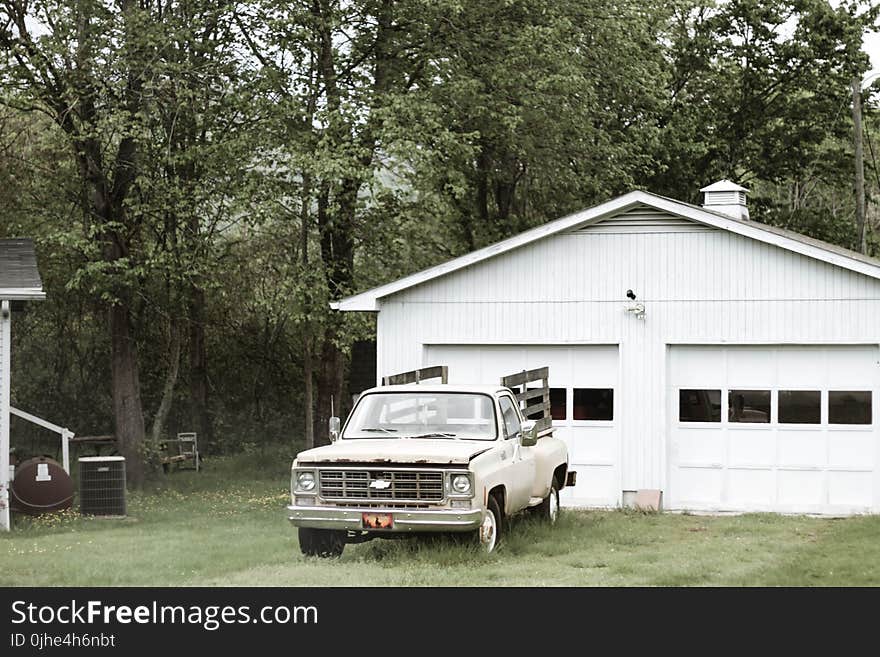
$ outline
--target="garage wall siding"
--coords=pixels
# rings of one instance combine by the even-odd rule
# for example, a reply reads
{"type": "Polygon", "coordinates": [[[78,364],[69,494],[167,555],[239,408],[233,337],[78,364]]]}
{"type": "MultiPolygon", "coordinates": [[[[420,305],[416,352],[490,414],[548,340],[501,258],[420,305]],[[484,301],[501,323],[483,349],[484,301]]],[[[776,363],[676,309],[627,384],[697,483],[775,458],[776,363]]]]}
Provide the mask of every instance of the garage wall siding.
{"type": "Polygon", "coordinates": [[[669,228],[667,232],[633,232],[622,227],[617,233],[606,219],[600,230],[587,229],[551,237],[381,300],[378,321],[378,376],[434,363],[423,362],[426,344],[619,344],[621,362],[621,454],[623,489],[665,488],[667,344],[811,344],[880,342],[880,281],[726,231],[669,228]],[[626,311],[626,290],[631,288],[645,305],[646,316],[642,321],[626,311]]]}

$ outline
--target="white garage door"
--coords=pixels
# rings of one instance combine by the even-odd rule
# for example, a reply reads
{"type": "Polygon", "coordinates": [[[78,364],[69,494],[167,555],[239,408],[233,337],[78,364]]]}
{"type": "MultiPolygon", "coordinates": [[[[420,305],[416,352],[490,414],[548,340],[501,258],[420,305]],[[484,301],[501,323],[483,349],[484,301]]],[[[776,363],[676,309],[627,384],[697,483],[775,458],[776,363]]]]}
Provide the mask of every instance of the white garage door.
{"type": "Polygon", "coordinates": [[[553,410],[555,434],[567,443],[571,469],[577,472],[577,486],[562,491],[561,502],[568,506],[614,506],[619,503],[620,491],[618,421],[619,395],[617,346],[556,346],[426,345],[423,366],[448,365],[450,383],[499,383],[502,376],[524,370],[548,366],[550,370],[551,401],[553,410]]]}
{"type": "Polygon", "coordinates": [[[854,513],[880,508],[877,460],[880,449],[877,429],[878,350],[875,346],[795,347],[752,347],[670,346],[668,389],[669,442],[668,508],[703,510],[758,510],[816,513],[854,513]]]}

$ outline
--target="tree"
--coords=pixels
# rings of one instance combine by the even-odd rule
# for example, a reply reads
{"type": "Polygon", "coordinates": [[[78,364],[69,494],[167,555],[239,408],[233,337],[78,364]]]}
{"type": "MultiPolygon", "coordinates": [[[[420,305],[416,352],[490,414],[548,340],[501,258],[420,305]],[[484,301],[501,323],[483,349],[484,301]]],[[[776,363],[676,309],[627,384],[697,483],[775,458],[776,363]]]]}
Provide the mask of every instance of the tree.
{"type": "Polygon", "coordinates": [[[213,245],[220,228],[234,224],[250,185],[252,113],[247,112],[252,89],[236,76],[240,72],[230,3],[191,2],[179,3],[123,2],[113,4],[86,0],[72,4],[53,2],[0,2],[0,42],[5,52],[0,75],[7,91],[3,100],[15,108],[48,116],[65,140],[75,164],[79,229],[73,232],[59,224],[55,228],[83,258],[67,285],[99,299],[108,317],[114,425],[121,453],[127,458],[129,479],[136,486],[144,477],[145,432],[139,349],[159,319],[164,321],[170,358],[158,358],[166,370],[154,417],[154,435],[159,436],[174,395],[184,330],[188,333],[190,395],[193,421],[206,446],[211,442],[211,426],[208,418],[205,291],[211,284],[213,245]]]}
{"type": "Polygon", "coordinates": [[[82,193],[83,251],[89,254],[89,262],[80,272],[82,285],[89,285],[106,305],[111,345],[111,372],[114,419],[120,450],[128,462],[128,476],[134,485],[139,485],[144,475],[142,452],[145,432],[140,389],[139,365],[132,325],[137,273],[131,250],[141,228],[137,218],[132,217],[127,205],[135,182],[145,97],[151,71],[145,64],[150,61],[156,37],[154,18],[139,3],[123,0],[117,12],[97,2],[83,0],[69,7],[61,3],[34,3],[7,1],[0,3],[0,42],[7,54],[0,77],[16,93],[12,100],[17,106],[47,114],[63,132],[73,152],[82,193]],[[46,31],[36,34],[34,20],[46,31]]]}
{"type": "MultiPolygon", "coordinates": [[[[152,276],[159,276],[165,289],[155,291],[159,312],[166,318],[169,352],[179,354],[185,332],[188,355],[188,428],[196,431],[203,451],[213,449],[214,438],[209,409],[207,330],[207,295],[222,265],[216,254],[222,250],[223,234],[236,233],[236,225],[254,223],[246,201],[257,192],[258,178],[254,175],[255,155],[260,153],[259,116],[253,102],[258,89],[242,76],[233,3],[192,1],[165,4],[161,18],[166,39],[159,53],[162,67],[152,85],[140,178],[135,205],[153,231],[148,261],[152,276]]],[[[154,431],[155,436],[171,406],[179,359],[172,356],[154,431]]]]}
{"type": "Polygon", "coordinates": [[[440,166],[424,157],[414,183],[423,194],[439,194],[444,203],[437,212],[454,216],[463,248],[470,250],[632,188],[653,169],[652,147],[657,137],[657,116],[663,105],[664,58],[659,38],[665,10],[656,3],[621,2],[610,8],[605,2],[524,0],[508,3],[464,3],[449,11],[440,29],[430,61],[434,83],[428,93],[459,139],[436,145],[433,152],[443,160],[440,166]]]}
{"type": "MultiPolygon", "coordinates": [[[[374,194],[377,172],[384,168],[380,156],[389,154],[401,140],[390,120],[392,112],[400,109],[423,78],[423,46],[440,15],[429,3],[376,0],[343,3],[332,0],[316,0],[308,2],[267,3],[239,10],[238,19],[275,104],[278,138],[283,141],[285,156],[273,173],[299,191],[280,200],[292,200],[300,210],[285,214],[300,225],[301,231],[289,231],[290,239],[296,239],[304,275],[319,265],[306,279],[320,285],[302,287],[303,315],[314,338],[304,345],[308,363],[314,357],[316,389],[313,430],[316,441],[324,438],[331,409],[339,413],[346,404],[344,389],[347,320],[327,311],[327,302],[353,292],[356,282],[355,269],[358,237],[364,232],[382,232],[382,225],[364,225],[368,210],[383,202],[382,194],[374,194]],[[317,258],[307,256],[312,244],[317,258]]],[[[419,127],[410,125],[409,144],[418,143],[413,134],[419,127]]],[[[305,386],[310,391],[310,375],[305,386]]]]}
{"type": "Polygon", "coordinates": [[[876,9],[859,13],[858,3],[833,9],[823,0],[733,0],[718,5],[698,1],[677,5],[671,25],[668,55],[672,72],[669,85],[670,102],[660,121],[665,135],[658,158],[665,165],[645,181],[649,188],[670,196],[698,202],[699,187],[724,177],[751,186],[752,216],[852,247],[853,234],[848,225],[852,210],[850,202],[841,204],[839,191],[851,187],[851,126],[848,109],[851,77],[868,65],[861,48],[862,32],[876,17],[876,9]]]}
{"type": "MultiPolygon", "coordinates": [[[[81,189],[77,183],[76,166],[69,146],[47,117],[40,113],[26,113],[0,105],[0,206],[3,210],[0,232],[1,237],[33,237],[36,242],[44,288],[49,291],[48,301],[30,303],[16,310],[13,325],[16,369],[15,384],[12,389],[13,405],[75,429],[80,433],[106,434],[112,432],[112,408],[111,389],[106,384],[110,366],[106,311],[92,298],[75,290],[64,292],[71,272],[83,265],[82,255],[75,245],[81,241],[76,230],[69,228],[72,208],[79,208],[81,189]]],[[[42,443],[50,436],[28,423],[15,423],[13,446],[21,457],[29,446],[39,446],[34,453],[51,453],[58,445],[53,435],[49,443],[42,443]]]]}

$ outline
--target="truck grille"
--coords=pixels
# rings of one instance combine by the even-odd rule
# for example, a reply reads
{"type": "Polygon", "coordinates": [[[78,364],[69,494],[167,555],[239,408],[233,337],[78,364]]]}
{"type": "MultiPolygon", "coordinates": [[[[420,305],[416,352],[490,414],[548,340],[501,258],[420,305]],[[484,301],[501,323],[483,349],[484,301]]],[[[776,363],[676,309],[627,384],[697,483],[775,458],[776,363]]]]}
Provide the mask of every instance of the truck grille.
{"type": "Polygon", "coordinates": [[[320,493],[322,498],[340,500],[384,500],[430,502],[441,502],[444,497],[443,471],[422,471],[346,469],[332,470],[319,469],[320,493]]]}

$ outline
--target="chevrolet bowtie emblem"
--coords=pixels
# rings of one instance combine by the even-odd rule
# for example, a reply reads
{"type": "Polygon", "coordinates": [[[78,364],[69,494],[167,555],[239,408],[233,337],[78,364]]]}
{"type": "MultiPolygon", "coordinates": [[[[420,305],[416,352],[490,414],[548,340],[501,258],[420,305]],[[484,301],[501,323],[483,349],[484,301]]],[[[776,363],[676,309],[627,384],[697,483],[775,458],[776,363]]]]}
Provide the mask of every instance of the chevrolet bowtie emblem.
{"type": "Polygon", "coordinates": [[[370,482],[369,487],[374,489],[383,490],[388,488],[391,486],[391,482],[383,479],[377,479],[370,482]]]}

